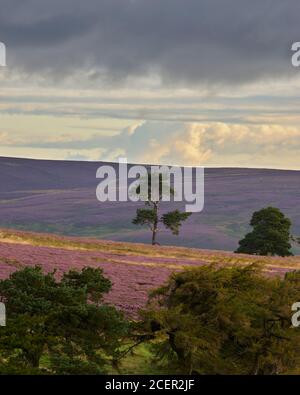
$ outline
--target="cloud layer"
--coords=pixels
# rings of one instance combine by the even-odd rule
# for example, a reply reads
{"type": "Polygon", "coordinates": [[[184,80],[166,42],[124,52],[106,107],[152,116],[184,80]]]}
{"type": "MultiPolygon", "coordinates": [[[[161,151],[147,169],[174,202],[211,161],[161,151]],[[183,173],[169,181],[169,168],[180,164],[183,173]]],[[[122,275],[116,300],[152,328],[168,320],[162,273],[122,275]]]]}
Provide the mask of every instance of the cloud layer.
{"type": "Polygon", "coordinates": [[[11,67],[31,73],[38,72],[57,78],[82,69],[89,70],[84,76],[91,81],[101,80],[111,84],[126,78],[149,75],[156,76],[166,84],[193,84],[198,83],[221,84],[239,84],[264,78],[293,76],[295,71],[291,66],[291,44],[299,39],[299,24],[300,4],[298,0],[244,0],[88,0],[55,0],[44,2],[37,0],[20,1],[16,0],[1,0],[0,29],[0,37],[7,45],[11,67]]]}
{"type": "Polygon", "coordinates": [[[37,136],[31,142],[24,136],[11,136],[7,133],[0,133],[0,143],[6,150],[31,150],[31,152],[40,152],[51,158],[51,154],[68,160],[96,160],[117,161],[119,157],[127,157],[130,162],[137,163],[201,166],[233,166],[248,167],[289,168],[300,169],[299,163],[300,141],[300,128],[295,126],[265,125],[226,124],[221,122],[210,123],[151,122],[147,121],[130,126],[113,135],[97,133],[86,134],[77,139],[69,134],[46,137],[37,136]]]}

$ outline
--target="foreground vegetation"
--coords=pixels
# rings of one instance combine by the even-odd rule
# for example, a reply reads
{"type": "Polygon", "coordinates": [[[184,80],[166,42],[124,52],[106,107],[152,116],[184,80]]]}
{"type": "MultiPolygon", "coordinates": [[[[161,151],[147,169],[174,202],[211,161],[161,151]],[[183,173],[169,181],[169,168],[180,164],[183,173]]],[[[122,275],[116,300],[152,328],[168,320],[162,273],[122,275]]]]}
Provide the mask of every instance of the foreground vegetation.
{"type": "Polygon", "coordinates": [[[12,274],[8,279],[0,281],[0,295],[7,308],[7,327],[0,327],[0,374],[67,374],[152,373],[215,374],[284,374],[294,371],[295,367],[300,367],[300,330],[291,326],[291,305],[300,299],[300,272],[287,273],[284,279],[264,277],[256,265],[241,267],[224,267],[210,265],[173,274],[165,285],[152,293],[147,307],[141,312],[139,321],[127,321],[115,307],[104,304],[103,297],[111,287],[110,281],[104,277],[101,269],[85,268],[80,271],[68,271],[59,281],[52,272],[44,275],[40,267],[25,268],[12,274]]]}
{"type": "Polygon", "coordinates": [[[149,331],[155,332],[157,354],[170,372],[190,374],[281,374],[286,373],[300,363],[300,331],[291,327],[291,307],[294,302],[300,300],[300,272],[288,273],[284,280],[277,278],[270,279],[262,276],[259,269],[255,266],[226,268],[214,266],[204,266],[195,270],[184,271],[173,275],[167,285],[153,292],[149,308],[144,314],[144,322],[148,324],[149,331]]]}

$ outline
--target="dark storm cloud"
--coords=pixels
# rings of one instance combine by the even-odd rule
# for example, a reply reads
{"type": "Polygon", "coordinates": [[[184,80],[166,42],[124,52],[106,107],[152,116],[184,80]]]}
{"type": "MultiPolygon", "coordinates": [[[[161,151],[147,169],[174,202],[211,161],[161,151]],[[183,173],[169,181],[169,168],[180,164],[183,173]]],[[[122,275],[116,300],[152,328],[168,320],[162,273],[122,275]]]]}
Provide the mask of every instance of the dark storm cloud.
{"type": "Polygon", "coordinates": [[[0,0],[0,41],[7,43],[10,66],[30,72],[51,72],[56,76],[63,76],[74,71],[90,69],[94,70],[93,74],[89,74],[89,78],[96,80],[102,77],[112,81],[132,76],[142,76],[152,72],[159,74],[166,83],[240,83],[268,77],[292,76],[298,73],[291,65],[291,43],[300,40],[300,0],[107,0],[46,0],[0,0]]]}

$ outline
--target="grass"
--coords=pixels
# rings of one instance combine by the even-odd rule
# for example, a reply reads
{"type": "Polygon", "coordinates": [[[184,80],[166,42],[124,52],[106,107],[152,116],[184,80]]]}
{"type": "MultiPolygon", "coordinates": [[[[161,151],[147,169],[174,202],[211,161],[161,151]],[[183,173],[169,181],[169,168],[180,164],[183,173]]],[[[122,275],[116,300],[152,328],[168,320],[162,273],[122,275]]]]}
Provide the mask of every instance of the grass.
{"type": "MultiPolygon", "coordinates": [[[[0,242],[14,243],[19,244],[26,244],[34,246],[40,246],[70,250],[107,252],[116,255],[137,256],[141,256],[145,257],[145,263],[147,263],[147,257],[156,258],[183,259],[192,263],[202,261],[209,263],[218,263],[230,265],[258,263],[267,266],[276,266],[284,268],[300,268],[300,256],[286,258],[270,257],[262,257],[243,254],[235,254],[223,251],[216,251],[182,247],[158,246],[136,243],[116,242],[99,240],[91,238],[78,238],[74,237],[58,236],[50,234],[44,234],[4,229],[0,231],[0,242]]],[[[169,266],[166,262],[163,266],[169,266]]]]}
{"type": "MultiPolygon", "coordinates": [[[[118,368],[113,367],[110,360],[107,360],[107,365],[106,363],[105,369],[109,375],[157,375],[162,374],[161,370],[158,366],[153,363],[155,357],[151,350],[151,345],[145,343],[137,346],[129,353],[119,362],[118,368]]],[[[48,354],[43,354],[40,360],[40,367],[46,369],[50,368],[50,360],[48,354]]]]}
{"type": "Polygon", "coordinates": [[[121,360],[118,370],[113,368],[109,369],[108,373],[111,374],[134,375],[157,375],[162,374],[161,370],[158,366],[153,363],[154,355],[151,350],[151,345],[147,344],[141,344],[136,347],[126,356],[121,360]]]}

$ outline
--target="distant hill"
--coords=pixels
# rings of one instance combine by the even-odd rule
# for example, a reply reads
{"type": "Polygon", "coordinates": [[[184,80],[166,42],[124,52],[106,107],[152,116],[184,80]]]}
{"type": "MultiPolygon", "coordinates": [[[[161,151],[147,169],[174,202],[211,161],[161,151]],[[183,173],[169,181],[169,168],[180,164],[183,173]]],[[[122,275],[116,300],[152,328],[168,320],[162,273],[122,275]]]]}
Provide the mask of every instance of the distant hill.
{"type": "MultiPolygon", "coordinates": [[[[0,226],[2,227],[79,236],[92,236],[104,239],[133,242],[148,242],[150,238],[148,232],[131,224],[137,205],[131,202],[99,203],[96,199],[95,192],[98,181],[94,175],[101,162],[55,161],[9,158],[0,157],[0,226]]],[[[279,208],[293,221],[293,233],[300,236],[300,171],[292,171],[257,169],[223,168],[205,169],[205,208],[202,213],[194,214],[183,226],[179,237],[173,236],[166,232],[160,232],[160,243],[202,248],[224,250],[234,250],[237,246],[238,241],[248,229],[248,223],[252,213],[260,208],[271,205],[279,208]]],[[[180,207],[181,204],[164,203],[163,209],[180,207]]],[[[295,249],[294,253],[300,253],[300,249],[295,249]]]]}

